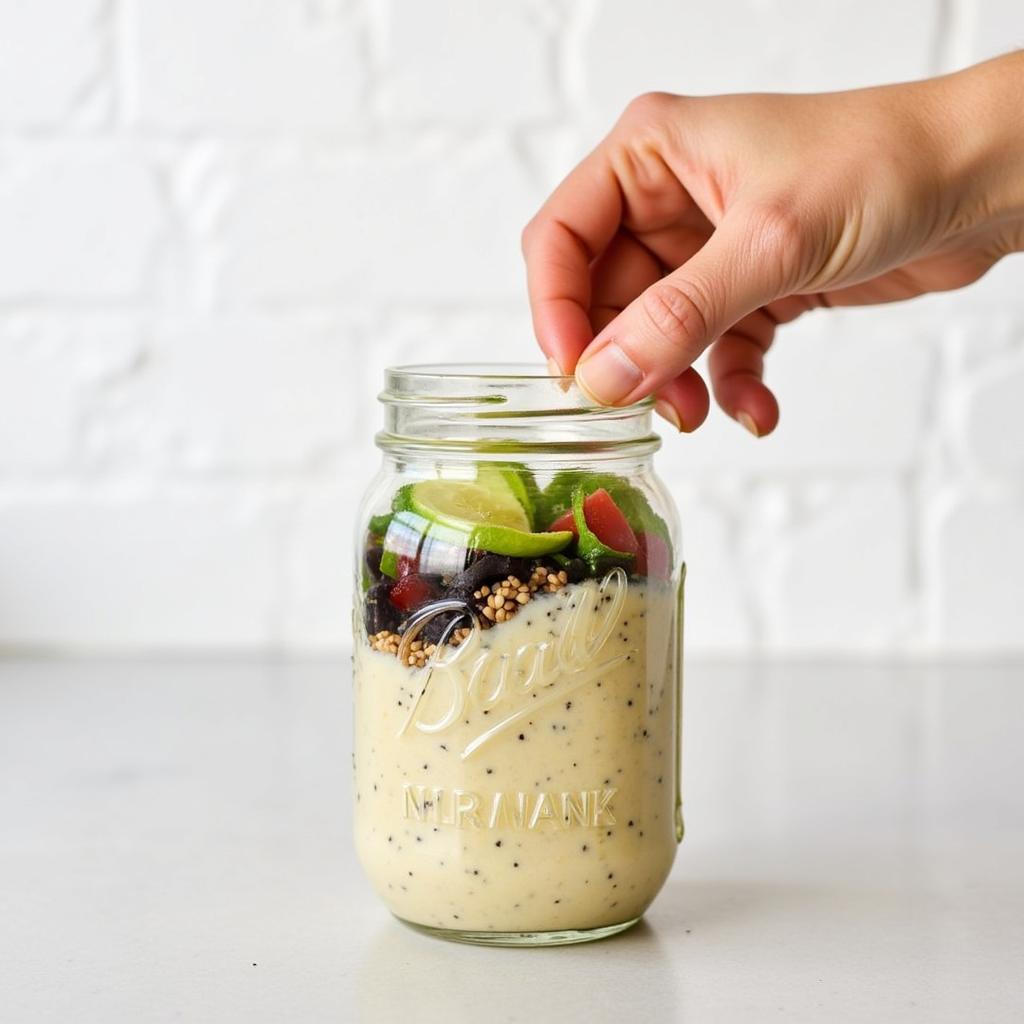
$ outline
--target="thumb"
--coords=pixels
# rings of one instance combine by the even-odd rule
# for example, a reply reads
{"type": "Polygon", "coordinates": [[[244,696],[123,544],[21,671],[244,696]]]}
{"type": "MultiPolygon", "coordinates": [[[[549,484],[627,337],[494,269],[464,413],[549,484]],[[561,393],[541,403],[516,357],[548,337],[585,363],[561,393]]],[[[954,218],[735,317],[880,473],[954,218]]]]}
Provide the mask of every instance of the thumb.
{"type": "Polygon", "coordinates": [[[765,219],[745,216],[735,209],[728,214],[701,249],[682,266],[646,289],[600,332],[584,352],[576,368],[576,378],[585,392],[603,405],[625,405],[648,396],[686,370],[712,342],[750,312],[779,297],[784,292],[787,263],[796,250],[788,216],[781,218],[782,229],[764,229],[765,219]]]}

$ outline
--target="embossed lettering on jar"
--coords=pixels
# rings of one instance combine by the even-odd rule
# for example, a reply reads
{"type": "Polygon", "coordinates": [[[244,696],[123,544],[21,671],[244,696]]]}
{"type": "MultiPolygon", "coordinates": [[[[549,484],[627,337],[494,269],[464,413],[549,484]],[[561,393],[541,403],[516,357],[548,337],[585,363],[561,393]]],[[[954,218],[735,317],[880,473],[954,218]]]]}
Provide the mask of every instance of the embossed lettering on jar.
{"type": "Polygon", "coordinates": [[[368,490],[359,523],[354,626],[355,836],[362,866],[380,896],[398,918],[446,938],[494,944],[550,944],[599,938],[635,924],[662,887],[682,836],[679,735],[683,566],[675,511],[651,464],[660,441],[651,431],[649,402],[625,409],[594,408],[572,382],[521,366],[424,366],[389,369],[384,393],[386,427],[378,436],[384,464],[368,490]]]}

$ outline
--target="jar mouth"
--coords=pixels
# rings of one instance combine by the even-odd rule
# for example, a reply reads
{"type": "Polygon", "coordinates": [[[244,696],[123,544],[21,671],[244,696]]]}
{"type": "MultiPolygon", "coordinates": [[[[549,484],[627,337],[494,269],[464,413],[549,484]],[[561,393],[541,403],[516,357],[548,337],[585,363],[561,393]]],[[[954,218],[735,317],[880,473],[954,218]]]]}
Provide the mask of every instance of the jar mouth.
{"type": "Polygon", "coordinates": [[[412,378],[478,378],[486,380],[502,379],[511,380],[532,380],[540,378],[558,380],[573,380],[572,375],[559,376],[551,374],[549,370],[540,364],[524,363],[437,363],[435,364],[408,364],[388,368],[386,372],[389,379],[393,377],[412,378]]]}
{"type": "Polygon", "coordinates": [[[440,363],[436,364],[409,364],[389,368],[385,371],[386,387],[379,397],[381,401],[402,400],[419,395],[420,401],[436,397],[435,392],[451,391],[453,400],[468,401],[477,400],[510,403],[509,396],[500,394],[502,384],[521,391],[530,385],[549,386],[547,392],[538,390],[538,397],[545,392],[558,399],[558,407],[613,413],[623,408],[637,410],[652,407],[654,399],[648,398],[627,407],[602,406],[590,399],[580,387],[573,375],[553,375],[544,365],[525,363],[472,364],[440,363]],[[552,384],[558,392],[549,391],[552,384]]]}
{"type": "Polygon", "coordinates": [[[553,376],[544,365],[511,363],[447,364],[398,365],[385,371],[385,389],[377,396],[386,409],[385,430],[376,436],[378,445],[386,450],[398,449],[443,448],[478,452],[539,451],[563,452],[627,450],[638,455],[641,449],[654,450],[661,442],[651,430],[652,398],[624,407],[601,406],[588,397],[571,376],[553,376]]]}

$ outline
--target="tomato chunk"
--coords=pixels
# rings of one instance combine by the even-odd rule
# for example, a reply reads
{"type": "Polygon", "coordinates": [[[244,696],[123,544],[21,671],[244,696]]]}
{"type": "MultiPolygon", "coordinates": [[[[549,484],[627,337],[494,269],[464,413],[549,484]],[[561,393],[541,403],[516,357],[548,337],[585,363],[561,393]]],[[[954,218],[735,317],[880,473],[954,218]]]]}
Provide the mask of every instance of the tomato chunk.
{"type": "Polygon", "coordinates": [[[438,590],[434,581],[418,573],[408,573],[400,578],[390,589],[389,596],[391,603],[402,612],[409,612],[438,596],[438,590]]]}
{"type": "Polygon", "coordinates": [[[636,560],[636,574],[664,580],[669,578],[672,570],[670,549],[666,541],[660,535],[648,532],[641,532],[637,537],[639,548],[636,560]]]}
{"type": "Polygon", "coordinates": [[[558,532],[569,531],[577,535],[577,533],[573,511],[569,509],[548,527],[548,532],[558,532]]]}
{"type": "Polygon", "coordinates": [[[584,516],[588,526],[601,542],[614,550],[636,554],[638,550],[638,542],[635,534],[624,514],[616,504],[607,490],[602,488],[595,491],[584,500],[584,516]]]}
{"type": "MultiPolygon", "coordinates": [[[[636,555],[639,547],[636,536],[628,521],[606,489],[600,488],[586,497],[583,503],[584,518],[590,531],[606,546],[617,551],[636,555]]],[[[569,530],[578,536],[572,511],[568,510],[549,527],[550,531],[569,530]]]]}
{"type": "Polygon", "coordinates": [[[397,559],[396,570],[396,577],[400,579],[417,572],[418,566],[418,561],[417,556],[399,555],[397,559]]]}

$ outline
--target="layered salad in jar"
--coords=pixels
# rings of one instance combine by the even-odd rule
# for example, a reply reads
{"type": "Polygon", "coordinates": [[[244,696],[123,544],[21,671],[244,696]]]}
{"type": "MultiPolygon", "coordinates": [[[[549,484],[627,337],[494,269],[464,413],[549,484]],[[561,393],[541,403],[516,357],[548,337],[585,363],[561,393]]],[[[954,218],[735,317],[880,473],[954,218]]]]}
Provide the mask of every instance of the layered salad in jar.
{"type": "Polygon", "coordinates": [[[639,918],[667,878],[678,839],[677,726],[680,581],[670,530],[641,489],[615,474],[562,469],[541,486],[526,466],[491,461],[453,478],[439,474],[400,485],[366,527],[361,554],[354,662],[356,840],[361,863],[378,893],[400,919],[443,932],[484,935],[577,932],[621,926],[639,918]]]}

